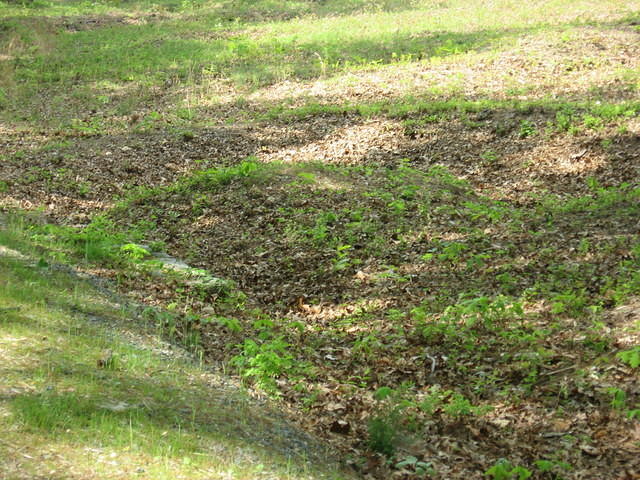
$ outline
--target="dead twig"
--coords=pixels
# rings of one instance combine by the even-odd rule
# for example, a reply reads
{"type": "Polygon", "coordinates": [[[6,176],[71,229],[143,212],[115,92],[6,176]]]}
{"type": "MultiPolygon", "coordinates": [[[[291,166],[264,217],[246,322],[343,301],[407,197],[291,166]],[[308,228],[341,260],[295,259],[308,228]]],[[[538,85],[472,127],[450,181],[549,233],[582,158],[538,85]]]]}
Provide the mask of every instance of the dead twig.
{"type": "Polygon", "coordinates": [[[436,358],[432,356],[425,352],[425,357],[432,361],[431,368],[431,373],[432,375],[435,371],[436,366],[437,362],[436,358]]]}
{"type": "Polygon", "coordinates": [[[573,365],[568,367],[553,371],[540,374],[540,376],[550,376],[566,372],[577,368],[579,366],[577,365],[573,365]]]}

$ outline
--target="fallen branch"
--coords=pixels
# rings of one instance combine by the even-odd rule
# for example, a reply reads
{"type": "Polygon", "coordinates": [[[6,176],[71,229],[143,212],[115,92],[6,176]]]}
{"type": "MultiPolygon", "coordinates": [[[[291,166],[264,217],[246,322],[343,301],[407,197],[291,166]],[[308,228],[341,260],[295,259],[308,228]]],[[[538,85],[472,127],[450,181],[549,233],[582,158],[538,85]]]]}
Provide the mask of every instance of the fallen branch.
{"type": "Polygon", "coordinates": [[[575,369],[579,366],[577,365],[573,365],[571,366],[557,370],[540,374],[540,376],[550,376],[554,375],[568,371],[575,369]]]}
{"type": "Polygon", "coordinates": [[[432,375],[435,371],[437,362],[435,357],[432,356],[425,352],[425,357],[432,361],[431,369],[431,373],[432,375]]]}

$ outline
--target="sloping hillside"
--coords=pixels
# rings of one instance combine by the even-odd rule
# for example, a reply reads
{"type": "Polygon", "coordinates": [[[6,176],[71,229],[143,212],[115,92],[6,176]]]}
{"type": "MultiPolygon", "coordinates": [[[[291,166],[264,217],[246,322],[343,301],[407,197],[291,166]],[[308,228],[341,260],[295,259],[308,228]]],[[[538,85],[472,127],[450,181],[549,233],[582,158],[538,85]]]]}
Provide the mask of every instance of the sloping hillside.
{"type": "Polygon", "coordinates": [[[99,284],[100,291],[75,273],[6,247],[25,240],[3,234],[0,243],[0,421],[4,433],[0,442],[0,476],[7,480],[44,478],[53,479],[170,479],[231,478],[254,479],[262,476],[281,479],[349,478],[348,474],[341,472],[332,453],[307,434],[293,426],[293,421],[259,398],[253,398],[227,378],[212,373],[183,349],[159,340],[157,329],[142,319],[140,309],[129,302],[120,303],[99,284]]]}
{"type": "Polygon", "coordinates": [[[165,338],[291,412],[304,429],[338,450],[355,474],[368,478],[637,478],[640,470],[639,320],[637,306],[640,289],[640,1],[515,1],[352,0],[302,1],[75,2],[35,0],[29,4],[0,3],[0,207],[10,215],[7,227],[43,250],[43,263],[67,264],[94,277],[109,279],[121,294],[149,308],[143,316],[165,338]]]}

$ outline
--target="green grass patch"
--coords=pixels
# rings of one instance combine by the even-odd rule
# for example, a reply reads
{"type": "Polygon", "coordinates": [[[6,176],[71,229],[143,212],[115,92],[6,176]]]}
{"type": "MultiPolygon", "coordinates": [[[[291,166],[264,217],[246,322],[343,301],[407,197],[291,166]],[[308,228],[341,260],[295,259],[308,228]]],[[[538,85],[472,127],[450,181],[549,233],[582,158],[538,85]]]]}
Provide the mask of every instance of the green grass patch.
{"type": "MultiPolygon", "coordinates": [[[[224,473],[235,478],[254,478],[260,472],[267,472],[275,478],[314,478],[320,472],[330,478],[347,478],[331,468],[315,467],[305,452],[291,450],[286,438],[273,431],[273,414],[253,405],[241,391],[219,386],[214,393],[206,374],[195,362],[177,352],[165,359],[157,352],[163,344],[133,324],[128,312],[111,303],[86,284],[44,265],[2,255],[0,259],[0,343],[3,347],[1,367],[3,381],[0,408],[6,413],[0,421],[4,432],[0,472],[8,478],[15,474],[12,461],[20,454],[22,474],[62,468],[57,459],[63,458],[87,478],[102,478],[123,469],[141,478],[174,478],[178,475],[187,475],[191,478],[206,478],[224,473]],[[117,329],[126,327],[131,333],[139,329],[139,336],[130,333],[129,340],[120,337],[117,329]],[[116,463],[102,462],[101,458],[118,458],[116,463]]],[[[283,424],[281,428],[295,436],[292,426],[283,424]]]]}
{"type": "MultiPolygon", "coordinates": [[[[278,120],[289,121],[312,118],[318,116],[351,114],[365,117],[383,116],[405,120],[405,128],[409,131],[425,124],[442,122],[450,118],[473,113],[486,112],[490,113],[511,112],[525,116],[534,112],[555,116],[555,121],[550,121],[549,126],[558,131],[575,131],[581,127],[589,128],[594,124],[600,125],[620,119],[635,117],[640,113],[640,103],[635,101],[627,101],[603,104],[600,100],[585,102],[575,102],[563,100],[469,100],[461,98],[453,98],[446,100],[410,96],[403,99],[360,104],[325,104],[313,103],[293,108],[283,105],[275,107],[258,117],[262,120],[278,120]]],[[[531,124],[519,125],[520,136],[526,137],[533,133],[531,124]]]]}
{"type": "MultiPolygon", "coordinates": [[[[274,2],[263,0],[257,3],[237,0],[224,2],[128,2],[124,3],[95,2],[90,5],[58,1],[5,4],[3,15],[8,18],[0,40],[9,55],[0,65],[0,107],[14,119],[37,122],[42,94],[65,122],[82,121],[88,112],[99,111],[106,117],[128,114],[143,106],[150,89],[168,89],[213,84],[219,79],[230,80],[238,86],[251,89],[287,80],[302,80],[401,63],[432,62],[479,52],[497,52],[512,45],[519,37],[531,34],[560,35],[563,31],[585,24],[578,12],[591,15],[614,10],[613,2],[595,5],[588,2],[570,5],[576,16],[558,25],[552,13],[506,0],[490,5],[481,2],[471,5],[458,0],[444,4],[422,1],[401,4],[391,0],[370,2],[335,0],[328,2],[300,1],[274,2]],[[462,8],[474,11],[473,22],[462,21],[457,12],[462,8]],[[65,23],[54,18],[62,13],[73,16],[65,23]],[[94,16],[86,23],[81,14],[94,16]],[[506,8],[508,16],[500,15],[506,8]]],[[[565,12],[569,4],[563,0],[550,7],[555,12],[565,12]]],[[[183,95],[177,94],[178,106],[183,95]]]]}

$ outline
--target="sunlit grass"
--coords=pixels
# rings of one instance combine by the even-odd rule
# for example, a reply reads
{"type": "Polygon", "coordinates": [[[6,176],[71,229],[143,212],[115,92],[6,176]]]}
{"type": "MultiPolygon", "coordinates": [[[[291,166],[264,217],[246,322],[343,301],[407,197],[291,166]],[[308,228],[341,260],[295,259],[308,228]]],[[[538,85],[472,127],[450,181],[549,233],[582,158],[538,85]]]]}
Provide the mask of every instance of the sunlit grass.
{"type": "Polygon", "coordinates": [[[129,113],[145,103],[140,92],[157,89],[178,99],[195,86],[230,81],[239,89],[253,89],[288,80],[314,79],[362,69],[372,70],[391,64],[412,64],[482,51],[497,52],[512,45],[521,36],[546,32],[557,37],[564,28],[598,22],[603,18],[623,18],[633,11],[636,2],[544,2],[532,5],[506,0],[498,2],[414,2],[401,8],[400,2],[319,2],[249,3],[243,1],[219,2],[96,4],[89,6],[69,2],[31,3],[22,8],[7,3],[0,14],[9,18],[0,40],[8,58],[0,62],[0,105],[15,118],[38,123],[42,102],[55,111],[57,121],[90,110],[111,112],[111,116],[129,113]],[[112,13],[139,16],[137,21],[107,16],[85,26],[80,18],[63,23],[45,18],[66,8],[68,14],[112,13]],[[155,9],[175,12],[170,15],[148,17],[146,13],[155,9]],[[99,87],[109,81],[113,88],[99,87]],[[29,20],[36,13],[45,17],[29,20]],[[122,96],[122,89],[131,92],[122,96]]]}
{"type": "MultiPolygon", "coordinates": [[[[9,478],[28,472],[34,476],[70,468],[84,478],[121,478],[123,474],[152,479],[207,478],[224,474],[230,478],[251,479],[262,472],[281,479],[324,478],[345,478],[329,468],[315,466],[300,456],[287,458],[285,441],[280,452],[259,443],[260,435],[266,435],[277,446],[278,440],[272,437],[273,421],[238,390],[210,383],[214,379],[178,352],[163,358],[156,352],[169,347],[153,339],[153,331],[137,330],[128,312],[100,297],[92,287],[50,268],[46,263],[9,258],[3,255],[0,259],[0,375],[3,380],[0,389],[0,426],[4,432],[0,444],[0,477],[9,478]],[[104,327],[125,329],[130,333],[126,340],[104,327]]],[[[3,234],[0,243],[16,246],[17,231],[9,243],[3,234]]]]}

